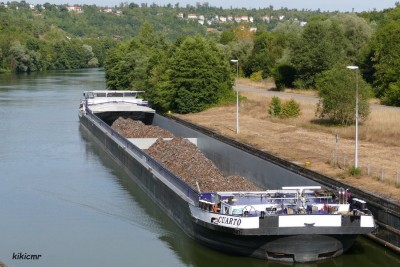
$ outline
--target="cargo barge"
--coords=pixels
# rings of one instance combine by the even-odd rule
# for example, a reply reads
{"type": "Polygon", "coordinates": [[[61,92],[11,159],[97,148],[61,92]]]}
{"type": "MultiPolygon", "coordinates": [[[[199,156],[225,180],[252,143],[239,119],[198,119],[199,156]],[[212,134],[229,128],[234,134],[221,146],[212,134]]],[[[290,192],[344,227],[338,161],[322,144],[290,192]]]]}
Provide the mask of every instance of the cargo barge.
{"type": "MultiPolygon", "coordinates": [[[[146,153],[139,144],[122,136],[110,127],[113,121],[121,116],[140,120],[147,124],[154,123],[164,128],[172,128],[184,137],[193,134],[193,130],[187,129],[157,114],[149,107],[147,102],[138,97],[139,91],[94,91],[85,93],[80,105],[79,116],[81,124],[94,138],[115,160],[147,195],[190,237],[209,247],[231,254],[255,257],[263,259],[294,262],[311,262],[338,256],[350,248],[358,235],[370,233],[375,227],[374,219],[363,200],[351,197],[343,187],[332,190],[307,181],[304,177],[298,180],[301,184],[289,187],[279,187],[279,181],[287,183],[289,177],[270,177],[263,169],[267,162],[258,165],[259,172],[243,170],[243,173],[253,173],[252,181],[264,188],[276,188],[272,190],[251,191],[217,192],[201,192],[200,188],[194,189],[146,153]]],[[[216,149],[227,150],[232,158],[233,148],[219,144],[213,146],[214,140],[203,140],[199,138],[198,143],[205,155],[211,154],[225,171],[233,170],[216,149]]],[[[246,162],[248,155],[237,157],[246,162]]]]}

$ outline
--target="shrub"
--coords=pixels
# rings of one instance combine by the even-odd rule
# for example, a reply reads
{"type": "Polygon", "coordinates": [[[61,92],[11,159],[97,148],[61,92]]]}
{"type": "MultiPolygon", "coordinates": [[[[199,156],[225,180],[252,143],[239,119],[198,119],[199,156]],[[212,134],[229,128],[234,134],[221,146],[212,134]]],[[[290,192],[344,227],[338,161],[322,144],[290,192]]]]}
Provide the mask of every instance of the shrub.
{"type": "Polygon", "coordinates": [[[362,173],[361,172],[360,168],[357,168],[353,166],[353,168],[352,166],[349,170],[350,175],[354,176],[358,176],[362,173]]]}
{"type": "Polygon", "coordinates": [[[294,67],[293,67],[289,65],[279,65],[277,68],[273,69],[272,74],[273,77],[278,91],[282,91],[285,87],[293,87],[294,85],[295,71],[294,67]]]}
{"type": "Polygon", "coordinates": [[[280,98],[278,97],[273,97],[268,111],[271,116],[283,118],[296,117],[300,115],[300,104],[298,103],[293,99],[290,100],[282,104],[280,98]]]}
{"type": "Polygon", "coordinates": [[[287,102],[283,104],[281,111],[280,117],[285,118],[294,117],[298,117],[300,114],[300,104],[295,101],[296,100],[292,99],[287,102]]]}
{"type": "Polygon", "coordinates": [[[273,97],[272,100],[271,105],[270,103],[269,109],[268,111],[270,115],[275,116],[280,116],[282,108],[281,103],[281,101],[279,97],[273,97]]]}
{"type": "Polygon", "coordinates": [[[251,81],[256,82],[261,82],[263,80],[262,73],[264,71],[260,70],[262,71],[255,72],[251,74],[250,79],[251,81]]]}
{"type": "Polygon", "coordinates": [[[394,106],[400,106],[400,82],[396,82],[398,83],[393,83],[389,85],[389,87],[385,93],[383,99],[384,104],[394,106]]]}

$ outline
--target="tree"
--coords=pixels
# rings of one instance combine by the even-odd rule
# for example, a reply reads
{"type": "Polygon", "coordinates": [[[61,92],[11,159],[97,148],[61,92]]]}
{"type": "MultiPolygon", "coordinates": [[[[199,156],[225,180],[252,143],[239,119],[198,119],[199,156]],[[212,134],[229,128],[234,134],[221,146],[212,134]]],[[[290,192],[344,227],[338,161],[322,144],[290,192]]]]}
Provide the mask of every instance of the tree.
{"type": "MultiPolygon", "coordinates": [[[[355,118],[356,80],[355,71],[348,70],[345,65],[337,64],[330,70],[323,72],[318,76],[316,84],[319,91],[320,101],[317,106],[316,115],[322,118],[328,117],[327,118],[334,122],[342,124],[350,124],[354,122],[355,118]]],[[[369,105],[368,100],[371,95],[371,87],[358,75],[358,88],[359,110],[359,116],[363,121],[369,116],[369,105]]]]}
{"type": "Polygon", "coordinates": [[[235,35],[233,31],[231,30],[226,30],[222,32],[220,36],[220,40],[219,42],[224,45],[226,45],[231,42],[235,40],[235,35]]]}
{"type": "Polygon", "coordinates": [[[41,69],[40,62],[40,55],[37,53],[33,51],[29,50],[23,45],[19,42],[17,41],[12,44],[10,48],[9,56],[9,60],[10,64],[15,72],[27,72],[36,71],[41,69]]]}
{"type": "Polygon", "coordinates": [[[158,83],[163,63],[166,59],[166,55],[169,49],[169,45],[163,36],[155,31],[148,23],[145,23],[141,29],[140,35],[136,38],[126,43],[122,43],[115,48],[110,50],[105,61],[105,68],[107,83],[107,87],[115,89],[128,89],[144,90],[148,93],[147,97],[152,100],[155,94],[154,85],[158,83]]]}
{"type": "Polygon", "coordinates": [[[179,113],[199,112],[228,98],[234,99],[234,93],[232,90],[232,80],[230,70],[229,62],[217,48],[214,44],[206,41],[202,36],[186,37],[175,50],[173,56],[168,63],[166,74],[156,87],[156,92],[152,101],[160,110],[173,110],[179,113]]]}
{"type": "Polygon", "coordinates": [[[380,25],[372,39],[370,45],[370,51],[365,55],[368,56],[365,61],[367,66],[372,65],[372,70],[370,69],[370,74],[372,74],[372,80],[375,91],[375,95],[378,97],[383,97],[391,84],[396,83],[400,80],[400,45],[399,47],[400,39],[400,6],[388,13],[388,18],[380,25]],[[371,65],[367,63],[371,61],[371,65]]]}
{"type": "Polygon", "coordinates": [[[321,21],[312,21],[306,25],[301,37],[298,42],[292,44],[291,56],[290,56],[292,65],[296,68],[296,79],[295,83],[296,87],[315,88],[317,74],[330,69],[335,63],[344,59],[344,48],[345,40],[343,32],[337,23],[333,23],[330,21],[321,21]]]}
{"type": "Polygon", "coordinates": [[[360,55],[360,53],[367,44],[371,37],[374,31],[373,27],[364,19],[360,17],[355,14],[338,14],[330,19],[330,20],[338,24],[342,31],[344,35],[345,39],[344,43],[345,47],[344,46],[345,51],[346,59],[352,62],[356,62],[360,55]]]}
{"type": "Polygon", "coordinates": [[[283,52],[285,43],[283,39],[279,38],[280,35],[263,31],[261,31],[255,35],[254,40],[254,46],[250,57],[245,67],[245,75],[249,76],[253,73],[261,70],[263,72],[262,76],[265,78],[271,75],[273,67],[278,59],[282,57],[283,52]]]}
{"type": "Polygon", "coordinates": [[[294,82],[296,71],[294,67],[288,64],[279,64],[279,65],[275,67],[272,71],[272,75],[274,79],[276,87],[276,89],[280,91],[284,89],[285,87],[289,87],[289,88],[294,86],[294,82]]]}
{"type": "Polygon", "coordinates": [[[135,78],[134,76],[135,68],[137,65],[138,57],[146,56],[144,54],[139,52],[140,44],[136,40],[132,40],[127,43],[122,43],[114,49],[111,49],[108,54],[105,63],[106,83],[108,88],[115,89],[129,89],[134,88],[132,82],[135,78]]]}

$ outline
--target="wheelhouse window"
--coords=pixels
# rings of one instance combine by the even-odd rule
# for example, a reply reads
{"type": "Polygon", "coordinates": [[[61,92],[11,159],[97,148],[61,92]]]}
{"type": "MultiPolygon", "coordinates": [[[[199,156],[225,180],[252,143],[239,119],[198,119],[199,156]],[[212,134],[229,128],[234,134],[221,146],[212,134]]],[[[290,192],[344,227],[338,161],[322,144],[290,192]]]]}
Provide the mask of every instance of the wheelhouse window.
{"type": "Polygon", "coordinates": [[[115,92],[109,92],[107,95],[107,97],[123,97],[123,93],[115,92]]]}
{"type": "Polygon", "coordinates": [[[136,97],[136,93],[134,92],[127,92],[123,95],[125,95],[125,97],[136,97]]]}

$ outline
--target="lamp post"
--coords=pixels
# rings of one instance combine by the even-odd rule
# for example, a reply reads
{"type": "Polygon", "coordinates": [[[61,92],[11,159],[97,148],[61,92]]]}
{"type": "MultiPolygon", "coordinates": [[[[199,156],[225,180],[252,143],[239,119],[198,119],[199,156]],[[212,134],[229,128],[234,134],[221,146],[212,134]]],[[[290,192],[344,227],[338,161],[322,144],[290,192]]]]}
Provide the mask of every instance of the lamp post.
{"type": "Polygon", "coordinates": [[[347,66],[347,69],[354,70],[355,70],[356,76],[356,98],[355,117],[355,159],[354,168],[357,169],[358,167],[358,73],[359,67],[357,66],[347,66]]]}
{"type": "Polygon", "coordinates": [[[236,78],[235,82],[236,96],[236,134],[240,133],[239,132],[239,102],[238,89],[236,84],[238,77],[238,64],[239,60],[235,59],[231,59],[233,60],[229,60],[233,63],[236,63],[236,78]]]}

